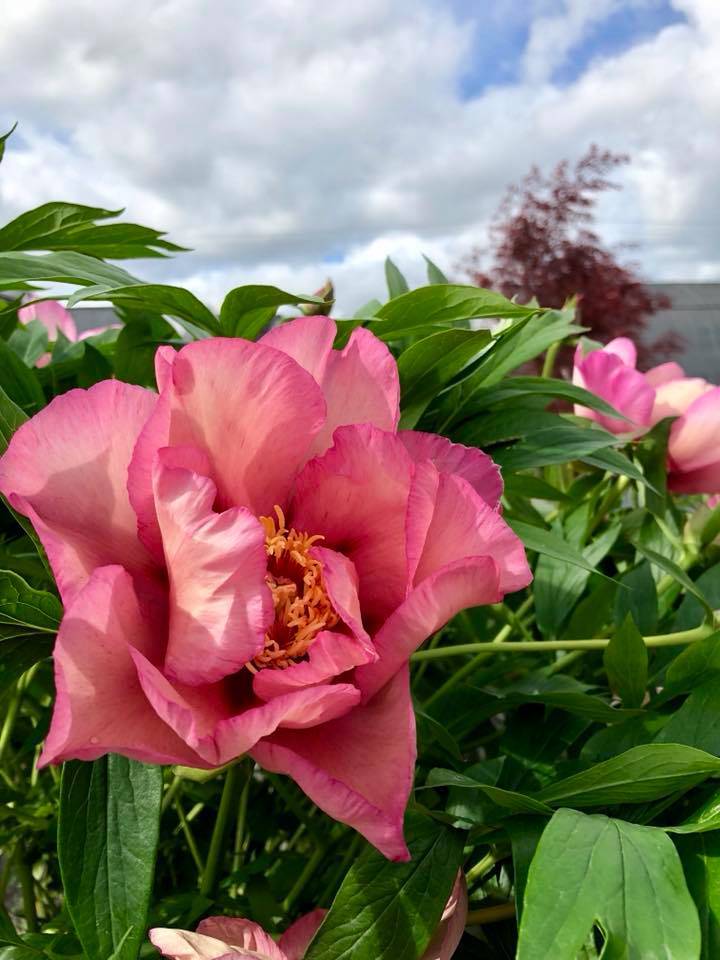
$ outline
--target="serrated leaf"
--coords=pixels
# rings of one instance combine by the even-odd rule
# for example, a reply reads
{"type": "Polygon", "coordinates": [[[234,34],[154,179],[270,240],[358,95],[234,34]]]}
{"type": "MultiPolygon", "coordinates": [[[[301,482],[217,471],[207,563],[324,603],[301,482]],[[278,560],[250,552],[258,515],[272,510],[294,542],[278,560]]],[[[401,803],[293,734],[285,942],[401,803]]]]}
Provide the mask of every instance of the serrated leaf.
{"type": "Polygon", "coordinates": [[[611,687],[618,695],[625,706],[633,708],[642,706],[646,690],[648,675],[648,653],[642,636],[635,625],[630,613],[628,613],[621,627],[616,630],[604,652],[603,659],[611,687]]]}
{"type": "Polygon", "coordinates": [[[560,810],[555,814],[542,835],[530,867],[519,934],[517,960],[576,960],[595,923],[601,928],[605,941],[603,960],[658,957],[691,960],[700,954],[700,930],[697,914],[686,885],[680,861],[671,840],[660,830],[598,815],[588,816],[573,810],[560,810]]]}
{"type": "Polygon", "coordinates": [[[412,858],[409,863],[391,863],[375,850],[366,849],[350,868],[328,914],[305,955],[305,960],[414,960],[421,955],[435,931],[462,860],[464,834],[412,811],[406,818],[406,835],[412,858]]]}
{"type": "Polygon", "coordinates": [[[58,852],[67,908],[88,960],[105,960],[114,955],[119,960],[134,960],[146,932],[146,918],[154,872],[162,790],[162,768],[110,754],[91,763],[74,761],[65,764],[62,775],[58,835],[58,852]]]}

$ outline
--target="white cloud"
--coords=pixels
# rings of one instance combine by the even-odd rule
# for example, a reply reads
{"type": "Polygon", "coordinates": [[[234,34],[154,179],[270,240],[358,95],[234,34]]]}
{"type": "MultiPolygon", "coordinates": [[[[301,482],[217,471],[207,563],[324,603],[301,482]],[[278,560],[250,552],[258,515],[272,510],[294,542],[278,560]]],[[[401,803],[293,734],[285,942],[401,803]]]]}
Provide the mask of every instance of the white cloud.
{"type": "Polygon", "coordinates": [[[345,4],[320,4],[305,0],[257,0],[252,5],[225,0],[103,0],[27,0],[4,9],[0,45],[1,121],[22,123],[0,170],[0,213],[4,219],[52,197],[127,209],[129,217],[168,230],[172,238],[199,251],[170,263],[141,265],[136,272],[188,283],[216,303],[231,284],[270,281],[308,292],[332,274],[344,313],[382,290],[382,259],[390,252],[417,282],[422,276],[421,250],[449,269],[468,247],[483,240],[485,226],[504,189],[534,162],[546,165],[581,154],[590,142],[631,153],[635,163],[621,174],[627,189],[603,202],[600,227],[609,241],[640,241],[634,253],[648,276],[686,278],[720,276],[718,233],[720,141],[717,120],[720,110],[720,7],[715,0],[675,0],[688,19],[612,58],[593,62],[578,80],[562,90],[552,84],[552,65],[561,64],[591,27],[618,6],[618,0],[566,0],[560,5],[534,0],[521,80],[463,100],[460,81],[476,49],[477,20],[460,19],[442,0],[352,0],[345,4]]]}

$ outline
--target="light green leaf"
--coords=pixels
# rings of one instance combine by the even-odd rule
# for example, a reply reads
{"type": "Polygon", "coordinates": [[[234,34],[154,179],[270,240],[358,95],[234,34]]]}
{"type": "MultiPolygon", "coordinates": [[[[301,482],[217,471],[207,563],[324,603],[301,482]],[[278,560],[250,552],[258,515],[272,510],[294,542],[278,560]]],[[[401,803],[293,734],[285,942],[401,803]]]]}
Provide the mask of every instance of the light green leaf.
{"type": "Polygon", "coordinates": [[[122,269],[86,255],[72,252],[62,252],[37,255],[19,252],[2,252],[0,256],[0,285],[30,281],[51,281],[84,285],[104,285],[109,288],[120,287],[141,282],[122,269]]]}
{"type": "Polygon", "coordinates": [[[660,830],[598,815],[588,816],[573,810],[560,810],[555,814],[542,835],[529,871],[516,960],[576,960],[594,924],[600,928],[605,939],[602,960],[665,958],[669,960],[697,960],[700,950],[700,927],[696,911],[686,885],[680,861],[671,840],[660,830]]]}
{"type": "Polygon", "coordinates": [[[448,284],[449,282],[446,276],[434,262],[430,258],[423,254],[427,269],[427,279],[429,284],[448,284]]]}
{"type": "Polygon", "coordinates": [[[385,273],[387,286],[390,299],[396,298],[408,292],[409,288],[406,279],[390,257],[387,257],[385,261],[385,273]]]}
{"type": "Polygon", "coordinates": [[[672,716],[657,737],[657,743],[672,743],[687,744],[720,758],[720,684],[716,675],[695,688],[682,706],[672,716]]]}
{"type": "Polygon", "coordinates": [[[15,404],[0,386],[0,455],[5,452],[9,443],[10,439],[19,426],[29,418],[23,411],[16,403],[15,404]]]}
{"type": "Polygon", "coordinates": [[[146,935],[146,918],[155,866],[162,788],[162,769],[110,754],[91,763],[74,761],[65,764],[62,777],[58,835],[58,851],[67,907],[88,960],[106,960],[113,955],[119,960],[135,960],[139,947],[146,935]]]}
{"type": "Polygon", "coordinates": [[[406,819],[406,835],[412,859],[409,863],[391,863],[375,850],[367,848],[350,868],[328,914],[305,955],[305,960],[417,960],[428,944],[436,928],[453,885],[463,854],[463,834],[416,813],[409,813],[406,819]]]}
{"type": "Polygon", "coordinates": [[[292,294],[270,285],[248,285],[235,288],[226,295],[220,311],[220,332],[226,336],[241,337],[254,340],[263,330],[275,315],[277,307],[285,305],[295,305],[304,303],[327,304],[322,298],[301,294],[292,294]]]}
{"type": "Polygon", "coordinates": [[[146,307],[150,312],[172,316],[185,324],[189,323],[212,334],[220,333],[219,322],[212,312],[191,292],[181,287],[133,281],[131,285],[111,286],[101,284],[77,291],[67,301],[69,307],[78,302],[88,300],[106,300],[120,305],[127,304],[136,307],[146,307]]]}
{"type": "Polygon", "coordinates": [[[635,625],[629,612],[622,625],[614,634],[604,652],[603,659],[611,687],[619,696],[624,706],[632,708],[642,706],[646,690],[648,675],[648,653],[642,636],[635,625]]]}
{"type": "Polygon", "coordinates": [[[547,804],[586,807],[623,803],[640,803],[655,800],[692,787],[711,777],[720,775],[720,760],[701,750],[686,746],[666,742],[638,746],[545,788],[535,798],[547,804]]]}

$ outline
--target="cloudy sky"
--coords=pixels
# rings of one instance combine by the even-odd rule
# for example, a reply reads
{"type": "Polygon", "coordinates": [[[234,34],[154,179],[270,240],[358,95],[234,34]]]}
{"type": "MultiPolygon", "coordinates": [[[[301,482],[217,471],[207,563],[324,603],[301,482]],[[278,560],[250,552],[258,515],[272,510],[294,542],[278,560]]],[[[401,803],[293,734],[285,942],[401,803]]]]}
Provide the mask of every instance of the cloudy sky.
{"type": "Polygon", "coordinates": [[[171,261],[134,265],[135,274],[187,285],[213,304],[238,283],[271,282],[299,292],[311,292],[330,274],[337,285],[340,313],[349,311],[382,290],[382,262],[389,253],[416,283],[422,276],[421,251],[450,272],[467,249],[485,240],[487,223],[505,188],[535,163],[548,167],[564,157],[575,158],[591,143],[630,154],[634,162],[619,175],[625,190],[608,197],[599,211],[599,230],[609,244],[634,243],[631,253],[648,279],[720,279],[720,0],[300,0],[25,0],[4,5],[0,37],[0,132],[20,121],[0,171],[1,220],[53,198],[114,208],[125,205],[129,219],[169,231],[170,238],[196,251],[171,261]]]}

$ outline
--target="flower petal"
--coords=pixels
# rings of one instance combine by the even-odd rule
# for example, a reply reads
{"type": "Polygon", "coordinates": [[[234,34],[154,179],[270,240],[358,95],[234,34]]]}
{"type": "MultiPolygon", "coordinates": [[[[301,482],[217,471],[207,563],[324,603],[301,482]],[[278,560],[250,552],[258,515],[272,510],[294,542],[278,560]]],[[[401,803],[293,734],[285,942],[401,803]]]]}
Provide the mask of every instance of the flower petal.
{"type": "Polygon", "coordinates": [[[268,771],[289,774],[315,804],[335,819],[353,827],[391,860],[408,860],[409,855],[403,836],[403,817],[413,778],[416,752],[414,715],[410,698],[408,669],[404,666],[384,688],[363,707],[358,707],[331,723],[300,732],[283,730],[256,745],[251,754],[268,771]]]}
{"type": "MultiPolygon", "coordinates": [[[[359,701],[360,694],[354,685],[345,683],[308,687],[278,696],[265,703],[257,703],[239,712],[233,704],[231,689],[221,683],[201,687],[172,683],[146,658],[134,651],[133,656],[142,688],[159,716],[211,766],[219,766],[248,752],[259,740],[272,734],[281,726],[293,729],[304,729],[342,716],[359,701]]],[[[248,672],[246,695],[250,694],[250,676],[248,672]]]]}
{"type": "Polygon", "coordinates": [[[152,466],[157,449],[166,446],[193,446],[206,454],[211,464],[210,476],[218,488],[218,509],[244,505],[255,514],[270,514],[274,505],[285,503],[294,477],[308,456],[313,440],[325,423],[325,405],[321,390],[311,376],[290,358],[268,346],[239,339],[213,338],[185,345],[172,359],[166,352],[161,357],[162,394],[155,413],[138,440],[129,471],[129,490],[143,540],[157,549],[159,542],[151,484],[152,466]]]}
{"type": "Polygon", "coordinates": [[[249,952],[243,949],[233,949],[228,944],[208,935],[188,931],[165,928],[152,928],[149,933],[150,940],[163,956],[175,960],[244,960],[249,957],[258,960],[285,960],[285,955],[277,952],[272,954],[266,953],[261,954],[256,951],[249,952]]]}
{"type": "Polygon", "coordinates": [[[656,388],[661,385],[675,380],[685,378],[685,372],[683,368],[675,362],[666,362],[648,370],[645,374],[646,379],[649,384],[656,388]]]}
{"type": "Polygon", "coordinates": [[[59,301],[48,300],[32,303],[22,307],[18,311],[18,321],[22,324],[27,324],[35,320],[39,320],[47,330],[48,338],[52,341],[56,339],[58,331],[62,332],[70,341],[76,341],[78,337],[76,325],[72,314],[59,301]]]}
{"type": "Polygon", "coordinates": [[[643,374],[625,363],[618,354],[605,348],[593,351],[579,362],[577,351],[573,376],[573,382],[605,400],[628,419],[624,421],[576,404],[574,409],[576,414],[596,421],[609,431],[616,434],[632,433],[635,429],[650,426],[655,393],[643,374]]]}
{"type": "Polygon", "coordinates": [[[406,512],[413,471],[413,463],[398,436],[367,425],[339,427],[334,436],[334,446],[325,454],[307,464],[296,481],[290,513],[293,525],[298,529],[325,536],[324,545],[345,555],[355,564],[359,578],[359,594],[365,625],[371,632],[405,597],[408,574],[406,551],[406,512]]]}
{"type": "Polygon", "coordinates": [[[384,430],[395,432],[399,418],[399,379],[396,362],[386,345],[365,328],[357,328],[351,335],[344,350],[331,350],[336,332],[335,322],[326,316],[307,316],[295,319],[270,330],[260,341],[288,354],[310,373],[322,388],[327,406],[327,422],[313,444],[313,453],[322,454],[331,444],[334,431],[340,425],[370,423],[384,430]]]}
{"type": "Polygon", "coordinates": [[[701,378],[681,378],[664,383],[657,387],[655,402],[652,413],[653,422],[657,422],[663,418],[680,416],[686,413],[693,402],[713,389],[712,385],[701,378]]]}
{"type": "MultiPolygon", "coordinates": [[[[676,472],[685,472],[696,471],[712,466],[720,461],[720,387],[715,387],[704,393],[692,402],[684,414],[673,423],[671,430],[668,451],[672,469],[676,472]]],[[[715,492],[710,490],[701,492],[715,492]]]]}
{"type": "Polygon", "coordinates": [[[318,908],[301,917],[292,924],[280,938],[279,945],[288,960],[303,960],[306,951],[328,911],[322,908],[318,908]]]}
{"type": "Polygon", "coordinates": [[[493,559],[489,556],[461,560],[441,569],[427,578],[411,592],[405,602],[392,614],[374,637],[374,642],[379,658],[376,663],[357,668],[354,677],[363,692],[363,700],[367,700],[379,690],[421,644],[460,611],[468,607],[499,602],[503,595],[498,582],[498,569],[493,559]]]}
{"type": "Polygon", "coordinates": [[[444,910],[440,924],[430,943],[419,960],[451,960],[453,955],[463,936],[468,910],[468,899],[467,886],[464,875],[459,872],[449,899],[444,910]]]}
{"type": "Polygon", "coordinates": [[[212,511],[217,491],[212,481],[190,470],[168,466],[175,448],[164,448],[159,451],[153,478],[157,516],[162,534],[170,585],[169,636],[164,670],[169,677],[190,684],[211,683],[237,671],[263,648],[264,636],[274,616],[271,594],[265,582],[266,567],[265,532],[257,518],[242,506],[219,513],[212,511]]]}
{"type": "Polygon", "coordinates": [[[54,655],[57,694],[51,726],[40,761],[44,764],[74,758],[90,760],[112,751],[150,763],[175,763],[204,766],[203,761],[156,714],[142,692],[131,657],[130,641],[147,656],[157,655],[162,625],[150,609],[141,609],[131,575],[120,566],[108,566],[94,571],[86,585],[67,608],[57,638],[54,655]]]}
{"type": "Polygon", "coordinates": [[[459,475],[469,482],[481,497],[492,507],[497,507],[502,494],[503,486],[499,467],[489,456],[478,449],[454,443],[442,436],[415,431],[400,431],[398,435],[414,462],[431,460],[439,472],[459,475]]]}
{"type": "Polygon", "coordinates": [[[258,923],[242,918],[218,917],[210,917],[200,922],[197,929],[198,933],[221,940],[230,945],[232,949],[240,948],[246,950],[255,951],[268,960],[287,960],[285,951],[263,929],[258,923]]]}
{"type": "Polygon", "coordinates": [[[74,389],[60,396],[17,430],[0,462],[0,489],[14,508],[31,519],[46,550],[65,605],[70,604],[96,567],[119,563],[133,573],[149,573],[152,561],[137,537],[136,520],[126,489],[127,470],[136,438],[153,411],[158,397],[142,388],[111,380],[96,384],[88,390],[74,389]]]}
{"type": "Polygon", "coordinates": [[[606,353],[618,356],[626,366],[634,368],[637,362],[637,350],[633,341],[626,337],[618,337],[608,342],[603,349],[606,353]]]}
{"type": "Polygon", "coordinates": [[[668,475],[668,488],[675,493],[695,494],[699,493],[720,494],[720,457],[717,462],[701,469],[689,471],[673,471],[672,466],[668,475]]]}

